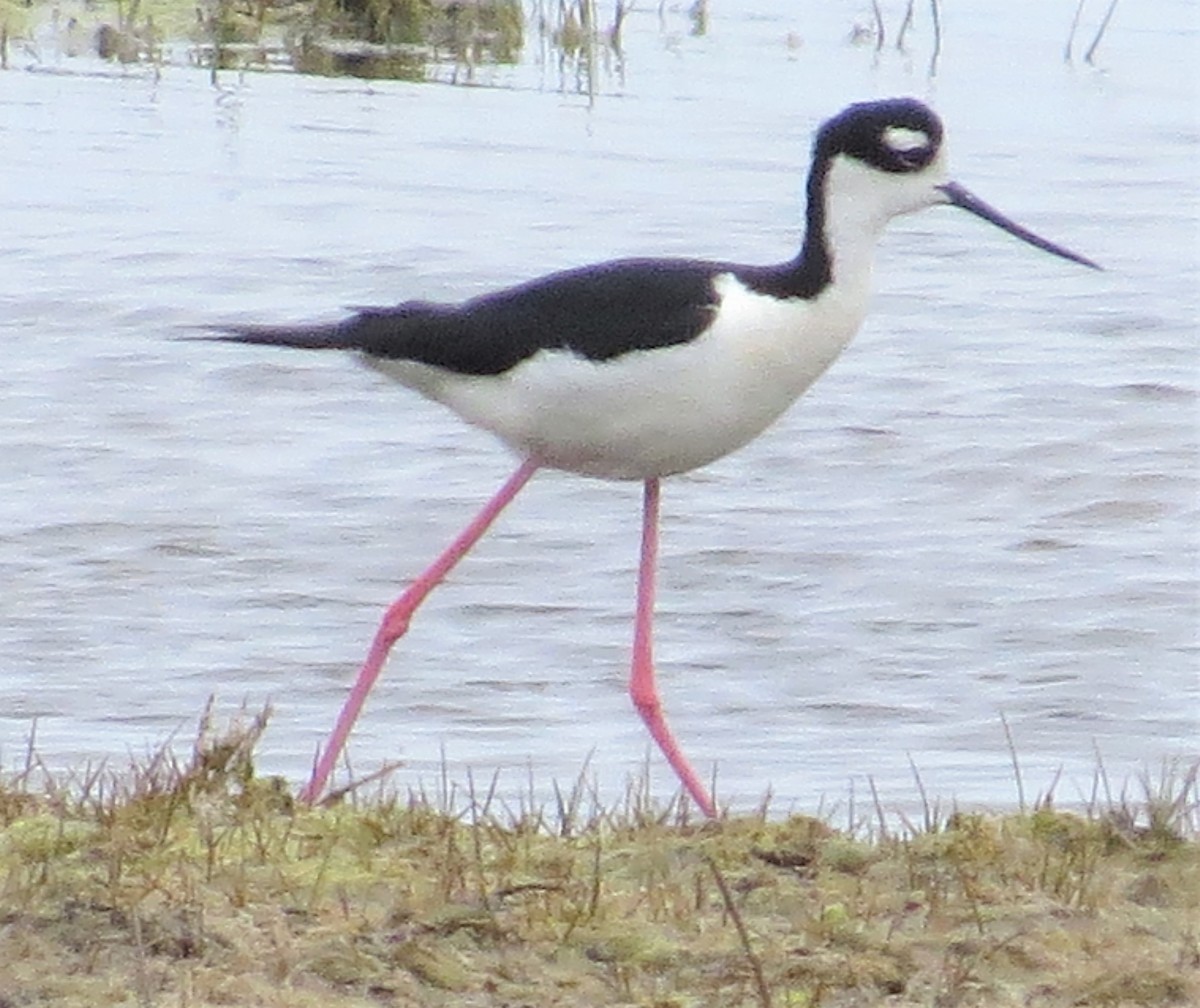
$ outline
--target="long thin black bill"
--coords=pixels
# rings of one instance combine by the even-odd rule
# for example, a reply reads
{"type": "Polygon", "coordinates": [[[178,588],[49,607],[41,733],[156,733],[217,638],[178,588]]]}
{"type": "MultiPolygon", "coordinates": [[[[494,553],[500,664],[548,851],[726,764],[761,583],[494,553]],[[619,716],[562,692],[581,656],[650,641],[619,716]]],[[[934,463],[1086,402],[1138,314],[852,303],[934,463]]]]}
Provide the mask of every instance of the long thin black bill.
{"type": "Polygon", "coordinates": [[[1011,220],[957,183],[952,182],[937,187],[947,196],[950,203],[989,222],[1028,244],[1060,257],[1097,270],[1103,269],[1097,263],[1062,246],[1045,239],[1011,220]]]}

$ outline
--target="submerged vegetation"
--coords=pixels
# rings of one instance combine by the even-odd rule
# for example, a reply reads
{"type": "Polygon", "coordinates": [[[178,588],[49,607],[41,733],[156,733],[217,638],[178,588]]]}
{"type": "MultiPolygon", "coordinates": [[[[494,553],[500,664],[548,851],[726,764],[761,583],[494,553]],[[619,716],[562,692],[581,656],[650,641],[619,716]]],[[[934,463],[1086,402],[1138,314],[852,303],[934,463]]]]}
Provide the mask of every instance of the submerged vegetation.
{"type": "Polygon", "coordinates": [[[660,808],[636,782],[618,808],[597,808],[581,782],[548,808],[504,809],[493,793],[457,792],[359,795],[354,789],[315,809],[296,805],[283,781],[255,773],[253,752],[266,723],[266,712],[215,733],[206,714],[189,759],[164,750],[120,773],[94,768],[62,778],[43,770],[31,751],[23,767],[0,776],[0,1006],[469,1006],[636,1005],[648,1008],[874,1006],[1171,1006],[1200,1001],[1200,864],[1196,766],[1171,768],[1137,797],[1109,798],[1080,813],[1056,810],[1049,798],[1016,815],[927,812],[924,823],[833,825],[804,815],[775,820],[765,813],[705,823],[676,802],[660,808]]]}

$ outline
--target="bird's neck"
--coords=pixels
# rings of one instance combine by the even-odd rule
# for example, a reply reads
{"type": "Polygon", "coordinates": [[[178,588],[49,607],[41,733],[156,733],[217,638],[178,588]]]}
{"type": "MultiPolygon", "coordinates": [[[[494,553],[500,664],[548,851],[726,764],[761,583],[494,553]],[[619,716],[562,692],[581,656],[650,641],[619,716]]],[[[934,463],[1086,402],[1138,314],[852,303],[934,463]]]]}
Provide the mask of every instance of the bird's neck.
{"type": "Polygon", "coordinates": [[[826,285],[815,296],[866,298],[869,294],[876,248],[891,217],[872,191],[878,184],[876,173],[853,159],[837,157],[823,166],[825,170],[812,172],[809,185],[806,235],[798,260],[810,274],[816,272],[811,263],[818,263],[826,285]]]}
{"type": "Polygon", "coordinates": [[[890,216],[881,211],[869,188],[875,182],[865,167],[845,157],[814,165],[808,180],[805,239],[797,256],[788,262],[766,270],[759,288],[776,296],[801,298],[811,301],[862,302],[864,307],[870,291],[875,249],[890,216]]]}

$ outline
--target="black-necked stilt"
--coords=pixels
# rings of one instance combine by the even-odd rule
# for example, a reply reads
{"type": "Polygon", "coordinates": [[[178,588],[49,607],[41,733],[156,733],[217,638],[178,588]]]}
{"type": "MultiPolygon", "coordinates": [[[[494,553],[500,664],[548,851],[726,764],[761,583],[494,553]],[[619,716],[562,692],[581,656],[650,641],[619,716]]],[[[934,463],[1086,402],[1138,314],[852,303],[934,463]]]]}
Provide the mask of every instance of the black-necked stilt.
{"type": "Polygon", "coordinates": [[[302,798],[318,799],[392,645],[406,632],[411,615],[541,466],[602,478],[644,481],[644,502],[630,690],[634,704],[659,747],[704,815],[716,816],[714,802],[676,743],[665,721],[654,681],[651,638],[660,478],[705,465],[747,444],[782,414],[832,362],[860,326],[867,308],[874,248],[885,225],[894,217],[941,204],[956,205],[1047,252],[1098,269],[1090,260],[1025,230],[947,178],[939,117],[917,100],[897,99],[852,105],[818,130],[807,186],[807,230],[797,257],[774,267],[684,259],[626,259],[560,272],[453,306],[415,301],[392,307],[363,309],[340,323],[305,326],[227,326],[216,339],[287,347],[359,351],[370,365],[495,434],[522,459],[520,466],[464,531],[389,609],[302,798]]]}

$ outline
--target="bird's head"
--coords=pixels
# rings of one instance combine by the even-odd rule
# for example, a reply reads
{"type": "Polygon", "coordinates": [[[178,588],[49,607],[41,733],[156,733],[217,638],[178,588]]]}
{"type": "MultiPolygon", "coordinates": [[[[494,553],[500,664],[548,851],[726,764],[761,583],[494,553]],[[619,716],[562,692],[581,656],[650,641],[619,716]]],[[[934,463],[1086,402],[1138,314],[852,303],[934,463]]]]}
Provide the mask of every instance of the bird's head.
{"type": "Polygon", "coordinates": [[[938,116],[925,104],[913,98],[899,98],[854,104],[822,125],[816,136],[809,199],[822,201],[827,219],[853,219],[858,226],[880,229],[893,217],[944,204],[954,205],[1049,253],[1099,270],[1094,262],[1036,234],[1013,221],[948,178],[943,140],[944,128],[938,116]]]}

